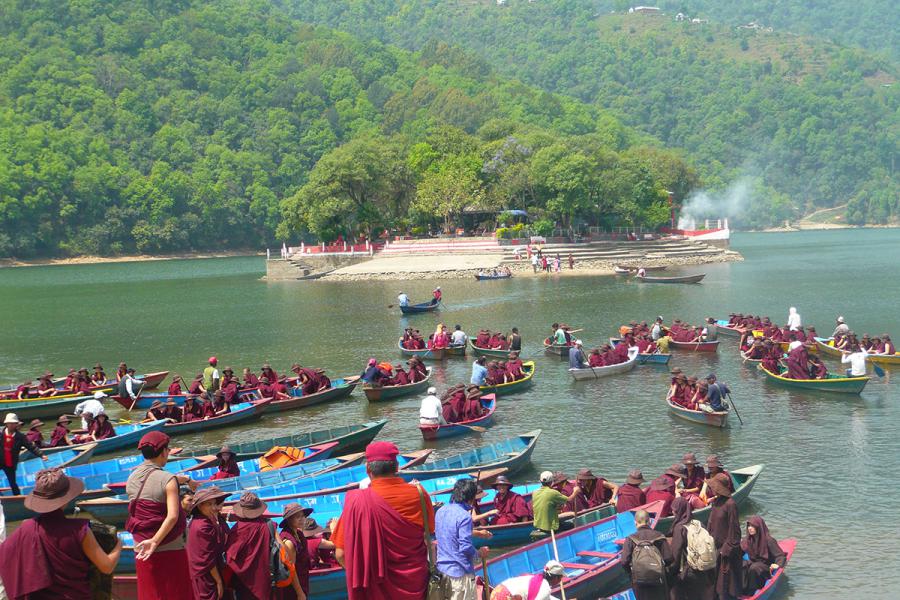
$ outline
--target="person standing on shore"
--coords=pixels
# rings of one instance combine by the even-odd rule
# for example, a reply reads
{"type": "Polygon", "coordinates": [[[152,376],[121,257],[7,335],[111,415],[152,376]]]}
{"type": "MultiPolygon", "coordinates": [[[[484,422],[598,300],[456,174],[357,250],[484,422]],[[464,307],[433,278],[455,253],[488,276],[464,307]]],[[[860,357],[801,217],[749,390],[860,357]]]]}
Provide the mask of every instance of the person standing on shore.
{"type": "Polygon", "coordinates": [[[572,252],[569,252],[568,259],[569,270],[574,270],[574,266],[575,262],[572,252]]]}
{"type": "Polygon", "coordinates": [[[536,275],[538,268],[539,259],[537,254],[530,254],[530,261],[532,265],[533,269],[533,271],[536,275]]]}

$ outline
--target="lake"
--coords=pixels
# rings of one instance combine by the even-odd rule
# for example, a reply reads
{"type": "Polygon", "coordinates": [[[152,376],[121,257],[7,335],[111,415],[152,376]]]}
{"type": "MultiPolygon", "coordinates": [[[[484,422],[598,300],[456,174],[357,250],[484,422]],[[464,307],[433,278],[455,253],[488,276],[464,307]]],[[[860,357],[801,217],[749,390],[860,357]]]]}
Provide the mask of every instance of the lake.
{"type": "MultiPolygon", "coordinates": [[[[713,371],[729,385],[745,425],[719,431],[676,420],[663,404],[669,375],[665,368],[644,365],[613,379],[575,383],[560,360],[542,355],[540,344],[555,320],[573,325],[589,349],[615,334],[620,323],[662,317],[698,323],[703,317],[739,312],[767,315],[783,324],[791,305],[823,335],[831,334],[836,316],[843,315],[856,333],[900,335],[900,313],[895,309],[900,285],[900,263],[893,254],[900,246],[900,230],[878,229],[734,235],[732,243],[746,261],[678,269],[681,273],[707,272],[702,285],[645,285],[614,277],[546,277],[484,282],[441,280],[446,306],[439,314],[402,318],[392,304],[401,288],[415,301],[426,300],[436,282],[264,282],[265,262],[258,257],[0,269],[3,344],[0,348],[0,382],[18,383],[49,368],[56,374],[100,361],[110,373],[122,359],[140,371],[170,370],[191,378],[204,367],[210,354],[219,357],[219,367],[258,369],[267,361],[281,374],[294,362],[326,369],[331,377],[360,373],[369,357],[398,361],[397,338],[408,323],[428,333],[440,322],[466,330],[519,328],[525,341],[524,357],[534,356],[538,366],[531,390],[499,399],[495,426],[487,432],[437,443],[436,455],[445,455],[539,428],[543,430],[530,470],[518,479],[534,479],[540,470],[562,470],[572,476],[582,466],[621,484],[630,468],[641,468],[649,481],[689,450],[701,457],[717,453],[730,469],[764,463],[766,467],[741,515],[761,513],[776,537],[796,537],[799,542],[781,598],[889,598],[900,588],[900,538],[893,534],[897,512],[888,499],[900,474],[898,385],[889,369],[884,379],[873,378],[861,396],[827,395],[774,388],[739,358],[736,342],[724,337],[717,355],[676,353],[669,366],[702,377],[713,371]]],[[[418,397],[369,405],[360,391],[338,403],[272,416],[245,428],[177,438],[178,445],[232,443],[383,417],[391,418],[381,436],[408,450],[424,447],[417,426],[418,397]]],[[[448,359],[434,376],[439,389],[469,379],[471,359],[448,359]]]]}

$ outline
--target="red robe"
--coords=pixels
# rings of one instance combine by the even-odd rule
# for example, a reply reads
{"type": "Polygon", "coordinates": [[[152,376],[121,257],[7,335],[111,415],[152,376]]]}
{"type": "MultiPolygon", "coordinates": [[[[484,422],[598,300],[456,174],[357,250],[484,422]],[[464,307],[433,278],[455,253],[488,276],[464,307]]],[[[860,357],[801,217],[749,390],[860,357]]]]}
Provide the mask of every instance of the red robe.
{"type": "Polygon", "coordinates": [[[626,483],[619,487],[616,506],[617,513],[621,513],[639,506],[646,504],[646,497],[644,492],[639,486],[626,483]]]}
{"type": "Polygon", "coordinates": [[[498,512],[497,516],[491,517],[491,525],[506,524],[532,520],[533,514],[530,506],[522,496],[514,492],[510,491],[501,499],[498,494],[494,500],[494,507],[498,512]]]}
{"type": "Polygon", "coordinates": [[[228,533],[228,526],[221,516],[219,522],[214,523],[204,516],[196,516],[191,522],[186,550],[191,581],[195,600],[219,600],[215,581],[210,573],[213,567],[218,567],[221,576],[224,565],[222,558],[226,548],[226,541],[228,533]]]}
{"type": "Polygon", "coordinates": [[[272,581],[269,572],[269,553],[270,541],[269,520],[263,517],[252,519],[238,518],[236,523],[229,532],[227,538],[226,562],[233,574],[232,585],[238,592],[238,598],[253,598],[261,600],[268,600],[272,598],[272,581]]]}
{"type": "Polygon", "coordinates": [[[180,383],[174,380],[169,386],[167,391],[168,395],[179,395],[182,393],[182,389],[180,383]]]}
{"type": "MultiPolygon", "coordinates": [[[[298,580],[301,588],[307,596],[309,596],[311,560],[309,551],[305,537],[301,533],[299,538],[286,529],[282,529],[279,536],[285,541],[291,541],[296,551],[296,555],[294,564],[298,580]]],[[[277,597],[281,600],[296,600],[296,593],[291,585],[287,587],[280,588],[277,597]]]]}

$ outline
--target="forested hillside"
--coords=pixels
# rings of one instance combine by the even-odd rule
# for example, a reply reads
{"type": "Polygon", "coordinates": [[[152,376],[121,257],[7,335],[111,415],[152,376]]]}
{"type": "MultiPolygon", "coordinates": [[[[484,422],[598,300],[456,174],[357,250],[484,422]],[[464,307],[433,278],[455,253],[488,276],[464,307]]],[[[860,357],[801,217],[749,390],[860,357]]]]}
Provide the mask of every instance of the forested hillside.
{"type": "Polygon", "coordinates": [[[543,228],[580,219],[591,223],[656,225],[666,220],[665,189],[682,198],[698,184],[697,174],[684,158],[591,105],[496,76],[484,60],[441,44],[428,44],[414,54],[293,20],[265,0],[53,0],[27,1],[0,0],[0,256],[157,252],[242,247],[258,247],[307,232],[327,241],[393,226],[404,228],[442,222],[467,207],[528,207],[543,228]]]}
{"type": "MultiPolygon", "coordinates": [[[[347,0],[282,0],[298,16],[413,49],[436,39],[457,44],[484,57],[499,73],[615,111],[628,124],[652,134],[672,146],[685,148],[694,158],[704,182],[716,189],[745,174],[756,175],[783,194],[802,212],[849,203],[848,218],[853,222],[884,222],[900,216],[900,117],[900,88],[896,63],[858,50],[780,31],[738,30],[707,13],[710,23],[675,22],[674,15],[608,14],[592,2],[511,0],[501,7],[494,2],[419,0],[373,0],[363,3],[347,0]]],[[[753,214],[745,224],[760,225],[779,220],[791,212],[781,202],[760,214],[753,214]]],[[[885,5],[884,33],[895,35],[896,5],[885,5]]],[[[862,2],[869,17],[879,4],[862,2]]],[[[773,3],[740,2],[727,4],[763,6],[773,3]]],[[[823,16],[830,2],[811,12],[823,16]]],[[[850,27],[865,30],[856,20],[850,27]]]]}

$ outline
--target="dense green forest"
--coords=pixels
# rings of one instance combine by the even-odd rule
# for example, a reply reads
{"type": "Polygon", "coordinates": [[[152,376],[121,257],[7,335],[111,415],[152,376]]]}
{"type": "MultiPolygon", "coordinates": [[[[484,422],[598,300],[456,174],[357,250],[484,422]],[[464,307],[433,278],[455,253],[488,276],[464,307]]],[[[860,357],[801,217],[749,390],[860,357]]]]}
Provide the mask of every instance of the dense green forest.
{"type": "Polygon", "coordinates": [[[496,76],[485,60],[437,42],[412,53],[293,20],[264,0],[74,0],[0,1],[0,15],[0,256],[15,256],[157,252],[264,245],[305,234],[327,240],[370,233],[391,226],[407,228],[442,224],[465,208],[528,208],[542,230],[574,222],[658,225],[666,219],[666,188],[682,198],[699,184],[697,173],[684,157],[593,106],[496,76]]]}
{"type": "MultiPolygon", "coordinates": [[[[743,175],[757,176],[791,200],[775,194],[764,210],[745,215],[742,225],[761,226],[819,208],[848,204],[847,218],[854,222],[883,222],[900,217],[900,88],[896,63],[861,50],[781,31],[738,30],[727,21],[754,15],[747,6],[784,5],[781,14],[799,15],[808,2],[679,3],[689,15],[692,6],[702,7],[709,23],[676,22],[673,15],[609,14],[606,9],[629,4],[560,0],[510,0],[502,7],[493,2],[410,0],[331,1],[283,0],[297,16],[413,49],[435,40],[456,44],[485,58],[499,73],[612,110],[628,124],[656,136],[670,146],[684,148],[694,159],[705,185],[717,190],[743,175]],[[714,12],[726,5],[721,18],[714,12]]],[[[896,37],[897,6],[884,2],[843,3],[832,15],[832,28],[854,29],[859,40],[866,36],[866,25],[859,19],[842,18],[854,10],[871,22],[881,8],[886,13],[870,40],[896,37]]],[[[807,29],[813,31],[829,16],[830,2],[810,9],[807,29]]]]}

